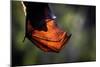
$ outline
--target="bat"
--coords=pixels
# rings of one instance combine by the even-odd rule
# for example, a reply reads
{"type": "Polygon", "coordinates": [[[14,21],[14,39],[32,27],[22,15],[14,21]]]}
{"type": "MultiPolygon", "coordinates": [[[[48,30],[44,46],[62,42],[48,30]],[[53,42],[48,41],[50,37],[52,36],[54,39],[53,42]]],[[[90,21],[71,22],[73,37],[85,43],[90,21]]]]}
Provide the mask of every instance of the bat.
{"type": "Polygon", "coordinates": [[[29,39],[32,43],[36,45],[37,47],[46,52],[54,52],[59,53],[61,50],[65,45],[65,43],[67,43],[71,36],[72,35],[67,33],[69,32],[64,32],[57,24],[56,19],[55,21],[55,17],[50,8],[48,3],[39,3],[31,2],[23,1],[22,3],[24,6],[24,10],[26,18],[26,22],[25,29],[26,27],[25,31],[26,29],[25,33],[25,37],[29,39]]]}

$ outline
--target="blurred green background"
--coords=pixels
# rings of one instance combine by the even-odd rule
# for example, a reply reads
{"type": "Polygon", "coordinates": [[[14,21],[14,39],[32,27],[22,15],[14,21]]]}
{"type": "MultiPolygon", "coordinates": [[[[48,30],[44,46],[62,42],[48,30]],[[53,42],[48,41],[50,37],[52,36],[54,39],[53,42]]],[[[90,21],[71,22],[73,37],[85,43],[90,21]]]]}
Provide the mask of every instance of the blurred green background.
{"type": "Polygon", "coordinates": [[[11,1],[11,26],[12,32],[11,30],[12,36],[12,65],[28,65],[43,64],[60,63],[67,63],[78,62],[95,61],[96,59],[96,31],[95,10],[96,6],[88,6],[76,5],[58,4],[53,4],[55,3],[49,4],[52,11],[56,16],[57,17],[56,19],[57,23],[63,30],[68,32],[72,34],[72,35],[69,41],[64,48],[64,49],[61,50],[60,53],[44,52],[42,51],[38,48],[30,41],[26,38],[24,42],[23,41],[25,34],[25,17],[23,9],[23,7],[20,1],[11,1]]]}

